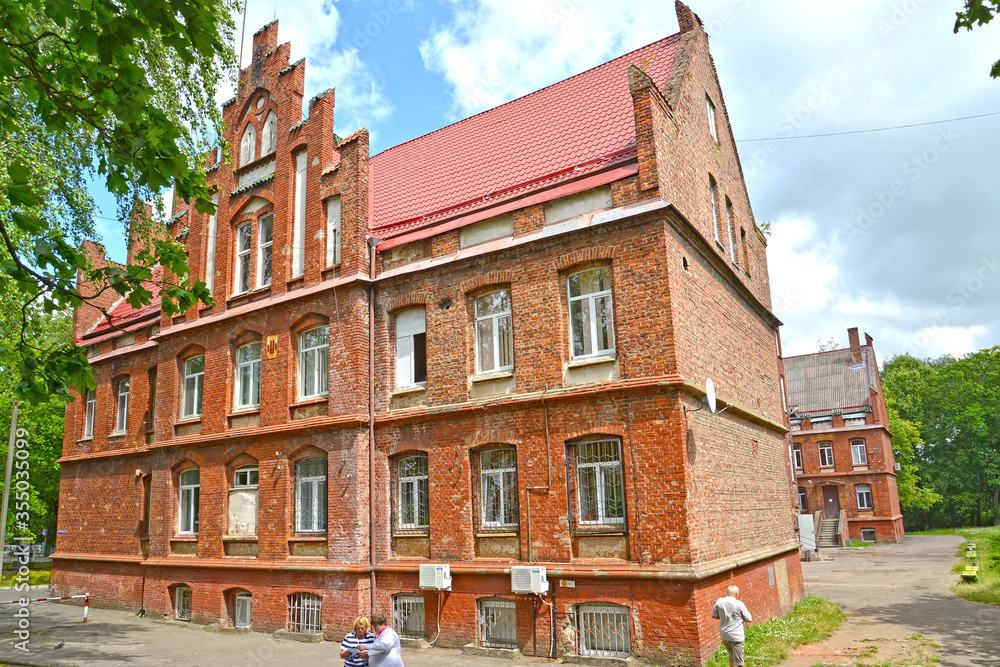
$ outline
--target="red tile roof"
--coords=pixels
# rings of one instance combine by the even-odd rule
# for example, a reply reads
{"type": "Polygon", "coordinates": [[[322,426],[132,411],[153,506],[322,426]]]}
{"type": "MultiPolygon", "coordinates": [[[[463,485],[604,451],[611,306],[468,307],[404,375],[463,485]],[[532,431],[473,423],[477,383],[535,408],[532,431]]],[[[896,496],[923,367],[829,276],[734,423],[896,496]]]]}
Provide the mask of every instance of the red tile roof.
{"type": "Polygon", "coordinates": [[[627,73],[628,66],[651,60],[644,70],[662,90],[670,72],[680,37],[678,33],[550,86],[392,148],[370,158],[370,224],[385,239],[434,221],[449,218],[546,188],[556,183],[635,159],[635,126],[627,73]]]}
{"type": "MultiPolygon", "coordinates": [[[[159,293],[159,287],[151,281],[144,282],[144,287],[154,294],[150,304],[136,310],[126,301],[122,301],[112,309],[110,323],[107,317],[102,317],[93,329],[83,335],[83,339],[92,338],[114,327],[120,329],[126,326],[131,322],[138,321],[151,316],[160,312],[161,304],[161,297],[159,293]]],[[[160,281],[163,271],[162,267],[156,267],[153,272],[153,281],[160,281]]]]}

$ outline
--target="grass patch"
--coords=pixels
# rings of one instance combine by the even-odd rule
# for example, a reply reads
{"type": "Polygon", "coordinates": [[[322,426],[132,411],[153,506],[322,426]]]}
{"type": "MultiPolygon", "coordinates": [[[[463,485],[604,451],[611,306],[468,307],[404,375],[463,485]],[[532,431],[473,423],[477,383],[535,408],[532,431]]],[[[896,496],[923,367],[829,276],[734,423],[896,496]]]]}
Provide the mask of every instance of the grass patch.
{"type": "MultiPolygon", "coordinates": [[[[30,570],[28,576],[28,584],[33,586],[36,585],[49,585],[51,578],[51,569],[44,570],[30,570]]],[[[14,574],[8,574],[0,578],[0,587],[12,586],[18,583],[24,583],[16,578],[14,574]]]]}
{"type": "Polygon", "coordinates": [[[857,548],[864,548],[877,545],[873,542],[867,542],[855,540],[851,540],[853,541],[847,546],[857,548]]]}
{"type": "Polygon", "coordinates": [[[976,547],[977,556],[975,560],[979,565],[978,582],[965,582],[960,579],[951,589],[959,596],[971,601],[1000,606],[1000,527],[958,528],[948,533],[962,536],[965,540],[956,555],[962,560],[952,568],[952,572],[959,574],[973,560],[964,557],[968,544],[973,543],[976,547]]]}
{"type": "MultiPolygon", "coordinates": [[[[820,597],[808,596],[794,607],[787,616],[774,618],[764,623],[746,628],[745,658],[747,667],[756,666],[767,667],[784,661],[793,649],[801,645],[819,642],[829,638],[847,618],[838,606],[820,597]]],[[[705,667],[728,667],[728,654],[725,647],[721,647],[705,667]]]]}

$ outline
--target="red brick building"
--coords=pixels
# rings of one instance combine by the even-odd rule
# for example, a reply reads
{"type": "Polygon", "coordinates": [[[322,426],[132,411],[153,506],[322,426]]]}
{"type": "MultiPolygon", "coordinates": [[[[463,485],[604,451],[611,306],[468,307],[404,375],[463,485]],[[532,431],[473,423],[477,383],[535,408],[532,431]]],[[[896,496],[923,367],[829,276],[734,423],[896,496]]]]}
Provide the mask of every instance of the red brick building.
{"type": "Polygon", "coordinates": [[[815,514],[820,546],[837,546],[854,540],[874,542],[897,542],[905,536],[896,483],[896,468],[887,421],[887,412],[871,337],[866,334],[866,345],[861,345],[858,329],[848,329],[850,348],[784,358],[786,389],[790,408],[794,466],[796,473],[800,512],[815,514]]]}
{"type": "Polygon", "coordinates": [[[334,92],[315,96],[302,119],[304,62],[291,63],[275,22],[255,34],[253,62],[241,74],[238,96],[223,106],[235,163],[211,166],[220,208],[210,217],[176,204],[171,230],[187,244],[193,275],[211,284],[215,305],[171,318],[154,304],[139,312],[111,302],[113,327],[90,309],[76,314],[76,337],[89,349],[99,388],[67,409],[54,591],[92,591],[100,602],[193,621],[342,637],[358,613],[391,609],[400,634],[449,646],[472,645],[570,654],[671,656],[681,662],[701,663],[720,643],[711,603],[735,582],[760,620],[788,610],[804,593],[794,533],[787,423],[780,388],[778,321],[771,312],[764,239],[755,224],[702,22],[678,2],[681,32],[552,86],[369,157],[367,131],[334,135],[334,92]],[[544,596],[512,593],[511,567],[545,566],[551,590],[544,596]],[[452,578],[449,592],[420,588],[420,565],[447,564],[452,578]],[[708,376],[718,389],[720,413],[701,408],[708,376]]]}

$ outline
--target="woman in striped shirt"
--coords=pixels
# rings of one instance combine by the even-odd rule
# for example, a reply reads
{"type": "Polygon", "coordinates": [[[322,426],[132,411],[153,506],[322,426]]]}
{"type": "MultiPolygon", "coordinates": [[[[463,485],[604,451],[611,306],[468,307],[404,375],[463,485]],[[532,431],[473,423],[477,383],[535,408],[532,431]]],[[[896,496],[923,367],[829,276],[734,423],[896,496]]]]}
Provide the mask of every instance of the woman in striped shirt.
{"type": "Polygon", "coordinates": [[[367,646],[374,642],[376,638],[371,631],[369,620],[362,615],[354,620],[354,631],[347,634],[341,645],[340,657],[345,660],[344,667],[368,667],[368,657],[362,657],[358,655],[359,646],[367,646]]]}

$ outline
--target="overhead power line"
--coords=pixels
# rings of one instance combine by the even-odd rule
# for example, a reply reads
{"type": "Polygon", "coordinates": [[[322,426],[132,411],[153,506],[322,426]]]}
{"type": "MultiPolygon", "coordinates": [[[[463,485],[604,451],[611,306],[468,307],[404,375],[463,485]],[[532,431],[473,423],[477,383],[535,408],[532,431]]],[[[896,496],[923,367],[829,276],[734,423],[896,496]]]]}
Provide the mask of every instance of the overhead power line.
{"type": "Polygon", "coordinates": [[[769,141],[778,141],[798,139],[838,136],[860,134],[878,132],[939,124],[980,118],[992,116],[1000,115],[1000,111],[994,112],[962,117],[901,125],[867,129],[838,132],[763,138],[747,139],[736,140],[736,143],[743,143],[769,141]]]}

